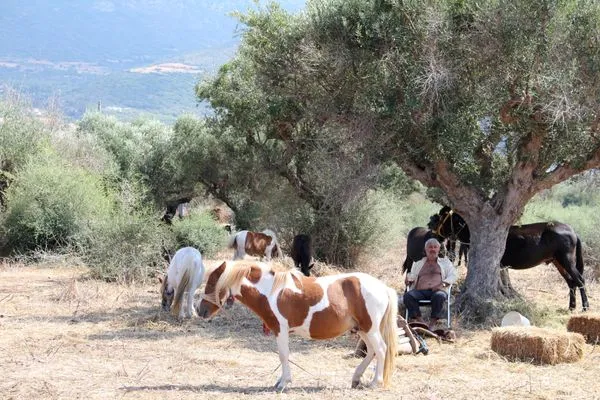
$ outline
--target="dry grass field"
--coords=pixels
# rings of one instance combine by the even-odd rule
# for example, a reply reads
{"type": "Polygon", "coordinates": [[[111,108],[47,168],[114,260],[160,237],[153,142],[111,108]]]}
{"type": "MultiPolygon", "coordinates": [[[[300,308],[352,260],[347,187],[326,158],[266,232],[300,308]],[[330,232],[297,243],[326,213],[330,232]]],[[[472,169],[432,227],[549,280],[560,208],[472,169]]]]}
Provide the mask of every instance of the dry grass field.
{"type": "MultiPolygon", "coordinates": [[[[357,339],[349,334],[333,341],[312,341],[291,337],[292,383],[282,395],[270,389],[279,376],[279,362],[274,337],[262,335],[261,322],[239,303],[209,321],[196,319],[179,323],[159,310],[158,284],[132,285],[127,286],[87,279],[85,267],[69,265],[63,261],[32,266],[0,264],[0,364],[3,368],[0,383],[0,399],[259,399],[474,399],[600,399],[600,348],[587,344],[582,362],[544,367],[522,362],[510,362],[490,350],[491,330],[466,330],[455,318],[456,344],[438,343],[429,338],[430,355],[398,356],[393,383],[389,389],[350,389],[351,376],[359,360],[351,356],[357,339]]],[[[543,265],[527,271],[511,272],[512,284],[528,299],[550,310],[547,327],[563,330],[569,317],[567,288],[554,267],[543,265]]],[[[400,288],[401,249],[372,260],[364,260],[365,268],[393,286],[400,288]]],[[[600,305],[599,286],[591,281],[588,286],[592,311],[597,312],[600,305]]],[[[215,266],[218,260],[207,260],[206,265],[215,266]]],[[[364,379],[370,379],[372,372],[368,370],[364,379]]]]}

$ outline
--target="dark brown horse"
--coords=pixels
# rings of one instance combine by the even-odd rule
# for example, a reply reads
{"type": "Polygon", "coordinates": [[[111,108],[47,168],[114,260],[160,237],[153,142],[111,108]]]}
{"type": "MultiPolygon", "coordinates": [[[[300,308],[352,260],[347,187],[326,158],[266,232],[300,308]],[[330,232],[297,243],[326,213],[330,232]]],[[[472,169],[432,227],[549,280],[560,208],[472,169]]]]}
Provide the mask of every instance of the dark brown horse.
{"type": "MultiPolygon", "coordinates": [[[[580,289],[583,310],[587,310],[589,306],[583,274],[584,267],[580,240],[572,228],[568,225],[558,222],[544,222],[531,224],[514,226],[509,227],[505,251],[501,259],[501,266],[517,270],[530,268],[540,264],[552,262],[565,280],[569,287],[569,310],[576,309],[575,289],[580,289]]],[[[448,207],[443,207],[438,214],[432,216],[428,226],[437,234],[445,238],[452,238],[457,239],[464,243],[470,243],[470,233],[467,225],[463,218],[448,207]]]]}

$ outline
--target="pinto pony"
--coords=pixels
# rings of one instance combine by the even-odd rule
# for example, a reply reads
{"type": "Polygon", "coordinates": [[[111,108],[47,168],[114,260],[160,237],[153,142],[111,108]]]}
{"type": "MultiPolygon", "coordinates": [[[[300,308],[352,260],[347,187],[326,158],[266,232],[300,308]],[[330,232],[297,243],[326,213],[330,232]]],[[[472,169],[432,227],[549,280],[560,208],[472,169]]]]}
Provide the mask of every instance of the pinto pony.
{"type": "Polygon", "coordinates": [[[201,253],[196,249],[192,247],[185,247],[178,250],[173,257],[170,263],[166,274],[163,280],[159,278],[161,285],[162,307],[164,311],[170,311],[173,315],[183,319],[185,315],[190,318],[193,316],[193,305],[194,293],[203,281],[205,269],[202,260],[201,253]],[[187,302],[185,307],[182,308],[184,297],[187,293],[187,302]]]}
{"type": "Polygon", "coordinates": [[[246,254],[263,258],[264,257],[266,261],[270,261],[272,257],[283,257],[275,234],[273,231],[267,229],[262,232],[254,232],[245,230],[238,232],[229,239],[228,248],[234,249],[234,255],[233,260],[242,260],[246,254]]]}
{"type": "Polygon", "coordinates": [[[198,315],[204,318],[211,317],[220,310],[226,298],[232,295],[259,316],[275,335],[283,371],[274,388],[282,391],[291,380],[289,361],[289,334],[293,333],[306,338],[317,339],[329,339],[337,337],[350,330],[356,330],[367,345],[367,356],[357,367],[352,378],[352,387],[357,387],[363,373],[372,360],[376,358],[376,371],[371,386],[387,386],[392,374],[396,352],[397,293],[378,279],[364,273],[349,273],[318,277],[306,277],[297,271],[276,272],[261,262],[236,261],[224,263],[210,273],[198,310],[198,315]]]}

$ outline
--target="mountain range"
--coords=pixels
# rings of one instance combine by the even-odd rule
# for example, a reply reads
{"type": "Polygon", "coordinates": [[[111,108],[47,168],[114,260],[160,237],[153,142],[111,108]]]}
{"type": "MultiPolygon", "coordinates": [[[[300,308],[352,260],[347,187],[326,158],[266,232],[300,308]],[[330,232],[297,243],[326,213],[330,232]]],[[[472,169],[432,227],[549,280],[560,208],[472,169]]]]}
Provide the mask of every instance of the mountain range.
{"type": "MultiPolygon", "coordinates": [[[[35,107],[44,108],[48,101],[56,102],[67,117],[76,119],[82,116],[86,109],[100,107],[106,111],[130,118],[142,113],[151,114],[170,122],[183,113],[203,114],[202,108],[197,106],[193,90],[194,84],[206,74],[211,73],[234,55],[239,42],[239,23],[230,13],[258,7],[265,7],[266,3],[247,0],[75,0],[2,0],[0,7],[0,91],[17,90],[29,98],[35,107]]],[[[285,0],[278,3],[289,12],[298,12],[305,6],[305,0],[285,0]]]]}

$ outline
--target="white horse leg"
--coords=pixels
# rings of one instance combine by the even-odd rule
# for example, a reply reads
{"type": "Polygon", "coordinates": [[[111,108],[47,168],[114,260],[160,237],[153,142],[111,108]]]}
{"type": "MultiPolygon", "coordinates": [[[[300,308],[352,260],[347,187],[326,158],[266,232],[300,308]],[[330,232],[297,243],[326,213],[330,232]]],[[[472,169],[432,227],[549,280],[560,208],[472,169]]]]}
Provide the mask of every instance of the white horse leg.
{"type": "Polygon", "coordinates": [[[195,291],[190,288],[190,289],[187,294],[187,296],[186,313],[188,318],[192,318],[194,315],[193,308],[194,292],[195,291]]]}
{"type": "Polygon", "coordinates": [[[352,388],[356,388],[360,383],[360,379],[367,367],[375,356],[375,351],[374,353],[373,347],[369,341],[367,336],[363,332],[359,332],[359,335],[366,345],[367,349],[366,355],[362,362],[356,368],[352,378],[352,388]]]}
{"type": "Polygon", "coordinates": [[[376,361],[376,370],[375,375],[370,385],[371,386],[383,386],[383,373],[385,361],[387,346],[384,341],[379,330],[375,329],[371,332],[366,335],[369,340],[365,340],[366,344],[370,342],[372,344],[375,357],[376,361]]]}
{"type": "MultiPolygon", "coordinates": [[[[179,309],[179,313],[178,316],[179,320],[183,320],[185,317],[185,313],[187,305],[183,304],[185,302],[185,298],[182,297],[181,302],[179,309]]],[[[184,293],[183,296],[186,296],[186,293],[184,293]]]]}
{"type": "Polygon", "coordinates": [[[282,373],[278,381],[276,382],[275,387],[276,390],[281,391],[285,388],[288,383],[291,383],[291,373],[289,363],[289,334],[287,329],[282,329],[277,337],[277,343],[282,370],[282,373]]]}
{"type": "Polygon", "coordinates": [[[234,252],[234,256],[233,260],[239,260],[244,258],[245,254],[245,249],[247,237],[247,231],[240,231],[236,236],[236,246],[234,252]]]}

